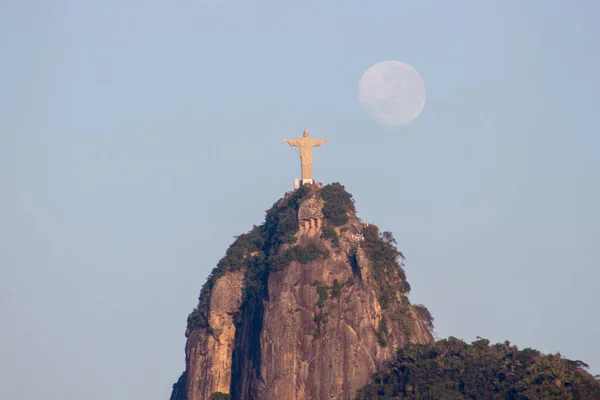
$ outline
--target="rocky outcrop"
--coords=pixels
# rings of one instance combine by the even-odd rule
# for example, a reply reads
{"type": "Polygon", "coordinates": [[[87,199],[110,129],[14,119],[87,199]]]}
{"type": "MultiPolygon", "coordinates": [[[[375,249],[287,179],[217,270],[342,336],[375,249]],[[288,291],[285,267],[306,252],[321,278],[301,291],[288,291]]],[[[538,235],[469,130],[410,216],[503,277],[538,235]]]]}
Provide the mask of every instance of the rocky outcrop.
{"type": "Polygon", "coordinates": [[[353,399],[358,389],[366,384],[374,373],[383,369],[398,348],[407,343],[429,343],[433,341],[431,334],[406,297],[410,289],[390,234],[380,234],[376,227],[364,224],[356,217],[350,195],[339,186],[309,186],[288,195],[268,210],[265,224],[238,238],[208,283],[210,290],[202,290],[208,296],[190,316],[186,349],[186,370],[172,393],[181,393],[184,386],[187,400],[208,399],[215,392],[230,393],[233,399],[283,399],[288,400],[321,399],[353,399]]]}
{"type": "MultiPolygon", "coordinates": [[[[383,318],[391,319],[390,315],[383,311],[375,293],[369,285],[369,280],[360,281],[355,278],[344,252],[334,253],[328,260],[317,260],[304,265],[294,261],[285,271],[271,273],[269,281],[269,301],[265,303],[264,321],[261,336],[261,375],[264,389],[260,398],[269,399],[354,399],[355,391],[368,382],[371,375],[385,366],[386,361],[392,358],[396,348],[408,342],[427,343],[431,341],[431,336],[420,320],[412,313],[407,313],[403,322],[412,335],[408,338],[400,324],[389,322],[386,347],[382,347],[378,342],[378,330],[383,318]],[[336,281],[341,287],[338,294],[331,295],[336,281]],[[326,291],[326,299],[322,294],[326,291]]],[[[369,275],[369,263],[364,261],[360,267],[364,277],[369,275]]]]}
{"type": "Polygon", "coordinates": [[[217,392],[229,393],[231,377],[232,354],[234,349],[235,329],[233,317],[239,308],[241,298],[244,275],[243,271],[232,271],[216,279],[210,298],[209,319],[210,329],[200,329],[189,332],[186,348],[187,399],[208,399],[211,394],[217,392]]]}
{"type": "Polygon", "coordinates": [[[320,235],[320,228],[321,230],[324,215],[322,211],[323,201],[319,196],[314,196],[307,199],[300,204],[298,211],[299,234],[303,235],[307,235],[311,236],[320,235]]]}

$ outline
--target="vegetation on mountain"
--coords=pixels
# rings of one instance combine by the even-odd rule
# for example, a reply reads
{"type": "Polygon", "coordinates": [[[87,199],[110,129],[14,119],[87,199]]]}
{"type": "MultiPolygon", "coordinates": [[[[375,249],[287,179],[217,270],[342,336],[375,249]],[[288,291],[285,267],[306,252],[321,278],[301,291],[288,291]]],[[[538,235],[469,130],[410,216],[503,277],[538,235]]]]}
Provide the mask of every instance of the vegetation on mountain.
{"type": "Polygon", "coordinates": [[[325,185],[319,193],[324,201],[323,210],[323,216],[335,226],[340,226],[345,224],[349,221],[348,214],[350,212],[355,213],[355,208],[354,201],[351,194],[346,191],[344,186],[337,182],[331,184],[325,185]]]}
{"type": "Polygon", "coordinates": [[[301,264],[306,264],[317,259],[322,255],[326,260],[329,256],[329,252],[326,250],[322,250],[310,243],[308,246],[303,246],[297,245],[288,249],[282,253],[274,256],[269,259],[270,267],[272,271],[280,271],[289,265],[291,261],[297,261],[301,264]]]}
{"type": "Polygon", "coordinates": [[[337,299],[340,298],[341,294],[341,289],[342,289],[344,285],[339,283],[338,279],[334,279],[332,289],[332,297],[337,299]]]}
{"type": "Polygon", "coordinates": [[[434,327],[433,323],[434,319],[430,312],[429,311],[424,305],[420,304],[414,304],[414,308],[416,312],[419,317],[424,323],[427,328],[431,331],[433,331],[434,327]]]}
{"type": "Polygon", "coordinates": [[[323,308],[328,298],[328,288],[325,286],[320,284],[316,286],[316,290],[319,296],[318,300],[317,305],[319,308],[323,308]]]}
{"type": "MultiPolygon", "coordinates": [[[[403,266],[404,255],[395,247],[396,241],[390,232],[380,233],[378,227],[374,225],[369,225],[363,228],[363,235],[364,239],[360,245],[372,265],[373,278],[378,288],[379,300],[383,309],[387,309],[390,303],[395,299],[398,292],[404,295],[408,294],[411,288],[406,279],[406,275],[403,266]]],[[[350,260],[352,265],[357,260],[350,260]]]]}
{"type": "Polygon", "coordinates": [[[499,400],[577,399],[584,400],[593,400],[600,399],[600,382],[585,370],[589,367],[581,361],[574,361],[563,358],[559,354],[544,355],[537,351],[528,348],[521,350],[507,342],[490,346],[488,339],[480,339],[470,344],[455,338],[451,337],[428,345],[409,344],[397,351],[396,359],[383,371],[374,375],[371,383],[359,390],[356,399],[363,400],[387,400],[461,400],[466,399],[499,400]]]}
{"type": "Polygon", "coordinates": [[[321,238],[327,239],[331,240],[334,247],[337,248],[339,247],[339,237],[335,230],[332,227],[328,226],[324,226],[323,225],[322,230],[321,238]]]}
{"type": "Polygon", "coordinates": [[[382,347],[386,347],[387,345],[387,341],[389,333],[387,322],[385,316],[383,316],[378,326],[377,333],[376,332],[378,344],[382,347]]]}
{"type": "Polygon", "coordinates": [[[313,322],[315,322],[316,326],[315,330],[314,330],[312,335],[313,339],[317,339],[320,337],[321,333],[321,326],[327,322],[328,313],[324,313],[321,309],[321,311],[313,316],[313,322]]]}

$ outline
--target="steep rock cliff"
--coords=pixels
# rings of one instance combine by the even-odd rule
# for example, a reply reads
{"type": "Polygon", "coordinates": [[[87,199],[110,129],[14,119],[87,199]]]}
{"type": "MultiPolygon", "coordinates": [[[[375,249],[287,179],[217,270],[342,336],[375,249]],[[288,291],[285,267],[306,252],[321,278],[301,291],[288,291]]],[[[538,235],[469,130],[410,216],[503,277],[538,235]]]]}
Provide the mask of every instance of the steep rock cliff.
{"type": "Polygon", "coordinates": [[[380,233],[376,226],[362,223],[356,216],[352,196],[339,184],[323,186],[309,185],[287,194],[267,211],[265,223],[238,237],[214,270],[202,290],[198,306],[188,317],[185,371],[173,388],[172,400],[195,400],[217,398],[250,399],[354,399],[357,390],[368,382],[373,373],[381,371],[394,356],[396,348],[408,343],[431,344],[431,317],[423,306],[415,308],[406,297],[410,289],[402,265],[403,255],[396,249],[394,237],[388,232],[380,233]]]}

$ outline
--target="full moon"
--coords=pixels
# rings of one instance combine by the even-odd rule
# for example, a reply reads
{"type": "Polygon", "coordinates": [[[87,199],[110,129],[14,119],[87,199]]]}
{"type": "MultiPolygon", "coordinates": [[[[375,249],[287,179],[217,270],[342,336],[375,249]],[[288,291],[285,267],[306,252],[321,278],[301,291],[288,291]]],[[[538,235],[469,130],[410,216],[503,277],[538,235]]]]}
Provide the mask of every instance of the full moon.
{"type": "Polygon", "coordinates": [[[384,125],[391,126],[407,125],[419,116],[424,106],[426,93],[424,83],[418,72],[407,64],[397,61],[384,61],[371,66],[363,75],[358,86],[359,100],[363,108],[372,119],[384,125]]]}

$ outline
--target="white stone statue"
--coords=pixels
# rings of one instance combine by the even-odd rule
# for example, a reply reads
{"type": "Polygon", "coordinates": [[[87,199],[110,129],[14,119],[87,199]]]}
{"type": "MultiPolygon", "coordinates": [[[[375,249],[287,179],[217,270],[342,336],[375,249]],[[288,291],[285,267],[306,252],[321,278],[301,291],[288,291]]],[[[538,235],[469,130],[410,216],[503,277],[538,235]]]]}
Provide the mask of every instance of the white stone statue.
{"type": "Polygon", "coordinates": [[[325,143],[330,141],[330,139],[318,139],[310,137],[308,130],[304,130],[303,135],[304,136],[293,139],[283,139],[282,141],[288,143],[291,147],[300,147],[301,173],[302,182],[313,181],[312,174],[312,148],[316,146],[321,146],[325,143]]]}

